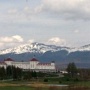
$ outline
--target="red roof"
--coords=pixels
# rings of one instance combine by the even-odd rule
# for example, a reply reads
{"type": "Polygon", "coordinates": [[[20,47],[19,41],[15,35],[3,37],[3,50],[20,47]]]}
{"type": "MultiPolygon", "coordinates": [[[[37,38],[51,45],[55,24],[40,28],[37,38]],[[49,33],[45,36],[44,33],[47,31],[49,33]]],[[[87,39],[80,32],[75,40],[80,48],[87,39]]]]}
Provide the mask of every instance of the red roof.
{"type": "Polygon", "coordinates": [[[33,58],[29,61],[39,61],[35,58],[33,58]]]}
{"type": "Polygon", "coordinates": [[[3,61],[15,61],[13,59],[9,58],[8,58],[3,61]]]}

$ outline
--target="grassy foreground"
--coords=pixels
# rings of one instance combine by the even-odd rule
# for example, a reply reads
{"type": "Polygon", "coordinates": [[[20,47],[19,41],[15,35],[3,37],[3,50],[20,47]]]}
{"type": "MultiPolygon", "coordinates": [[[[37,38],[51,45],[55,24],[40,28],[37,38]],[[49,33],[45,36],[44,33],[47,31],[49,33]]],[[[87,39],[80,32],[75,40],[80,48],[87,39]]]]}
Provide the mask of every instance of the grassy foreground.
{"type": "Polygon", "coordinates": [[[1,88],[0,86],[0,90],[35,90],[35,89],[30,87],[24,86],[2,86],[1,88]]]}
{"type": "Polygon", "coordinates": [[[0,87],[0,90],[68,90],[60,87],[51,86],[49,87],[35,87],[23,86],[7,86],[3,87],[0,87]]]}
{"type": "Polygon", "coordinates": [[[66,87],[68,88],[55,87],[54,86],[46,88],[39,87],[35,87],[21,86],[7,86],[3,87],[0,87],[0,90],[90,90],[90,88],[86,87],[66,87]]]}
{"type": "Polygon", "coordinates": [[[85,81],[76,83],[71,85],[67,87],[61,87],[59,86],[60,87],[56,86],[50,86],[46,85],[49,83],[36,82],[30,83],[32,82],[19,82],[15,81],[17,82],[13,81],[11,82],[0,82],[0,90],[90,90],[90,81],[85,81]]]}
{"type": "Polygon", "coordinates": [[[29,82],[20,82],[16,81],[13,81],[9,82],[0,82],[0,90],[62,90],[60,89],[61,87],[52,86],[48,86],[47,84],[39,82],[31,82],[33,83],[29,82]]]}

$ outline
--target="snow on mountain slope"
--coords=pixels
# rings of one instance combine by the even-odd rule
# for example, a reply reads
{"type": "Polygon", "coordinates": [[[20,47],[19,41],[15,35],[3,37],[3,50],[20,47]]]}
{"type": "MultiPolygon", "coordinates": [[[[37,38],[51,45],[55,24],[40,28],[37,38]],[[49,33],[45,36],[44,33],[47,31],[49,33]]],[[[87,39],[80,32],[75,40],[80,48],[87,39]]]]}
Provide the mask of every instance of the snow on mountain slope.
{"type": "Polygon", "coordinates": [[[66,47],[61,47],[53,45],[46,45],[41,43],[37,43],[35,42],[33,43],[21,45],[16,47],[3,50],[0,51],[0,54],[5,54],[12,53],[19,54],[28,52],[37,53],[44,53],[48,51],[52,51],[53,52],[61,50],[66,50],[70,49],[66,47]]]}
{"type": "Polygon", "coordinates": [[[46,45],[41,43],[33,42],[35,43],[24,44],[16,47],[3,50],[0,51],[1,56],[3,54],[13,53],[18,54],[29,52],[34,53],[44,53],[48,51],[55,52],[55,51],[66,50],[70,53],[70,52],[81,51],[90,51],[90,44],[88,45],[87,45],[77,48],[76,48],[63,47],[52,45],[46,45]]]}
{"type": "Polygon", "coordinates": [[[90,51],[90,44],[88,45],[86,45],[79,48],[79,51],[90,51]]]}
{"type": "Polygon", "coordinates": [[[70,52],[81,51],[90,51],[90,44],[87,45],[75,48],[70,49],[69,53],[70,52]]]}

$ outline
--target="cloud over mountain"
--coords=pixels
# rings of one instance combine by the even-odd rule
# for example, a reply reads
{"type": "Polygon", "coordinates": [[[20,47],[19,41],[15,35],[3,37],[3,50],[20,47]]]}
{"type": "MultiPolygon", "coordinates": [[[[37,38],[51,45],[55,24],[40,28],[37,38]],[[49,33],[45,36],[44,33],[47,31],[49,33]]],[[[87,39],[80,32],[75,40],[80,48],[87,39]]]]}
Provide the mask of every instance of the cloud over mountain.
{"type": "Polygon", "coordinates": [[[0,47],[7,48],[5,47],[15,46],[19,44],[20,42],[20,44],[24,41],[22,37],[18,35],[13,35],[15,36],[7,36],[3,37],[5,36],[1,37],[0,38],[0,47]]]}
{"type": "Polygon", "coordinates": [[[31,0],[27,0],[27,3],[26,0],[1,0],[0,3],[0,31],[1,29],[0,38],[0,48],[4,47],[5,48],[11,46],[17,46],[17,44],[29,42],[34,42],[32,41],[39,42],[43,42],[48,44],[61,45],[65,45],[67,40],[67,45],[74,46],[80,46],[86,44],[88,44],[90,41],[88,38],[90,38],[90,0],[35,0],[37,1],[31,0]],[[15,36],[15,35],[19,35],[20,36],[15,36]],[[25,40],[22,39],[24,38],[25,40]]]}
{"type": "Polygon", "coordinates": [[[66,44],[66,40],[58,37],[53,37],[49,39],[48,42],[48,43],[56,45],[65,45],[66,44]]]}
{"type": "Polygon", "coordinates": [[[90,19],[90,0],[43,0],[42,5],[41,3],[42,10],[48,11],[63,17],[63,18],[72,19],[81,19],[86,20],[90,19]]]}
{"type": "MultiPolygon", "coordinates": [[[[22,44],[27,44],[25,43],[30,44],[36,42],[36,40],[35,39],[31,39],[31,38],[27,40],[25,40],[22,36],[18,35],[15,35],[11,36],[4,36],[0,37],[0,48],[5,48],[3,49],[12,47],[22,44]]],[[[51,37],[51,38],[47,40],[47,39],[43,41],[43,43],[55,45],[58,45],[63,46],[64,45],[65,47],[66,43],[66,40],[58,37],[51,37]]]]}

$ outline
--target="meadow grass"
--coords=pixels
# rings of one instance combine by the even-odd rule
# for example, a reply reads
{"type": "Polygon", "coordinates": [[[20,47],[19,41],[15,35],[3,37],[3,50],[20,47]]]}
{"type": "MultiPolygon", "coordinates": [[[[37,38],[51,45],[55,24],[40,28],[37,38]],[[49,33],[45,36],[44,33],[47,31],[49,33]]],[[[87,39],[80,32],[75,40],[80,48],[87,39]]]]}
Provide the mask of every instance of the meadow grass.
{"type": "Polygon", "coordinates": [[[0,90],[90,90],[90,81],[80,81],[76,83],[70,84],[70,86],[68,87],[62,87],[52,86],[48,86],[48,83],[40,82],[34,82],[26,81],[28,82],[22,81],[10,81],[12,82],[8,81],[10,82],[0,82],[0,90]]]}
{"type": "Polygon", "coordinates": [[[0,90],[36,90],[34,88],[26,86],[2,86],[1,88],[0,86],[0,90]]]}

